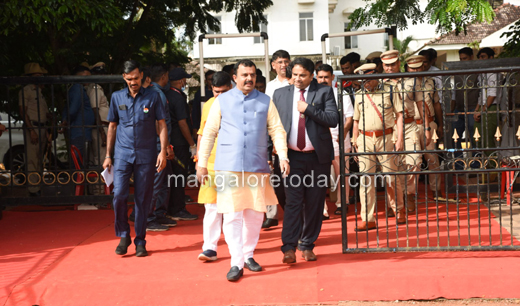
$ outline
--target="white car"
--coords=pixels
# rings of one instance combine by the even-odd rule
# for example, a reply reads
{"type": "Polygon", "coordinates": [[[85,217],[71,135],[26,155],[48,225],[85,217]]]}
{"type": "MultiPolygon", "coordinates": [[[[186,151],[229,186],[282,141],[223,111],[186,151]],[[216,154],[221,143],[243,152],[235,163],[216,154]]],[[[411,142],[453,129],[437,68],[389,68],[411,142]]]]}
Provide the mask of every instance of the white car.
{"type": "MultiPolygon", "coordinates": [[[[4,125],[6,129],[0,138],[0,162],[4,164],[6,170],[10,170],[13,172],[26,171],[25,146],[23,133],[23,122],[15,120],[13,117],[9,117],[6,113],[0,113],[1,118],[0,123],[4,125]]],[[[60,133],[56,140],[57,151],[58,159],[55,161],[59,168],[67,168],[68,164],[66,163],[67,159],[66,143],[63,135],[60,133]]],[[[54,166],[54,146],[45,160],[47,162],[52,162],[52,166],[54,166]]]]}

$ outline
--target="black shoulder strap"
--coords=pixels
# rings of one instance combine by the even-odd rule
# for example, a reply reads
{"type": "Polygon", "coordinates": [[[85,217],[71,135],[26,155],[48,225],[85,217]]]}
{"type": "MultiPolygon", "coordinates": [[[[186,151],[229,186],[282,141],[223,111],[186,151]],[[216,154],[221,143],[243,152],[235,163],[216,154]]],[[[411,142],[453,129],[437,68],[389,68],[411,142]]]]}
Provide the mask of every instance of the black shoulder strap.
{"type": "Polygon", "coordinates": [[[393,107],[393,85],[389,85],[390,87],[390,100],[393,107]]]}

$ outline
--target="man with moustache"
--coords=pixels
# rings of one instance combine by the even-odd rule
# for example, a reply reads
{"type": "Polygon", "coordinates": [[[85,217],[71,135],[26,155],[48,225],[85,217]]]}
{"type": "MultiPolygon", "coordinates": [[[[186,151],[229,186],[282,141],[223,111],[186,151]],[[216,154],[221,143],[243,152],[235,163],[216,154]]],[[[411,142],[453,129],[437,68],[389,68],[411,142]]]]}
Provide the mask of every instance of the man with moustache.
{"type": "Polygon", "coordinates": [[[166,164],[166,155],[168,143],[168,134],[165,119],[165,111],[158,93],[149,89],[142,88],[141,84],[143,76],[139,63],[133,60],[129,60],[124,63],[123,77],[128,87],[112,94],[108,119],[109,123],[107,139],[107,154],[102,168],[114,171],[114,196],[113,203],[115,215],[115,225],[116,235],[122,239],[116,249],[116,254],[123,255],[127,253],[127,249],[131,242],[127,204],[130,179],[133,173],[134,181],[134,198],[136,210],[135,225],[135,233],[136,257],[143,257],[148,255],[145,238],[148,212],[150,208],[154,183],[154,173],[162,171],[166,164]],[[157,155],[156,135],[159,134],[161,146],[161,151],[157,155]]]}
{"type": "MultiPolygon", "coordinates": [[[[360,172],[374,173],[376,169],[376,158],[381,165],[382,172],[396,172],[398,168],[398,155],[387,155],[383,152],[399,151],[403,150],[403,104],[397,102],[396,94],[391,92],[388,84],[380,84],[378,79],[365,80],[363,92],[356,96],[354,117],[353,144],[359,154],[360,172]],[[397,130],[395,147],[392,139],[394,129],[397,130]],[[364,153],[380,152],[383,154],[371,155],[363,155],[364,153]]],[[[375,186],[376,180],[375,176],[363,176],[361,180],[360,192],[361,200],[361,223],[357,225],[355,231],[366,231],[378,228],[374,214],[376,205],[375,186]]],[[[397,222],[401,223],[405,222],[405,217],[402,211],[403,206],[402,197],[396,189],[397,184],[394,176],[385,176],[387,187],[387,197],[390,207],[397,216],[397,222]]],[[[360,66],[355,72],[362,75],[375,73],[376,65],[371,63],[360,66]]]]}
{"type": "Polygon", "coordinates": [[[326,184],[319,184],[320,179],[329,178],[331,164],[334,159],[334,151],[330,129],[338,125],[339,117],[333,91],[331,87],[313,82],[314,63],[308,58],[296,58],[292,63],[292,75],[294,82],[294,86],[287,86],[279,89],[274,93],[273,100],[288,136],[287,141],[291,163],[291,173],[285,180],[286,204],[284,210],[284,220],[282,232],[282,241],[283,263],[296,263],[296,248],[302,251],[302,257],[307,261],[313,261],[317,259],[313,251],[315,244],[321,230],[322,220],[322,215],[326,193],[326,184]],[[314,183],[306,186],[301,182],[305,176],[311,176],[314,183]]]}
{"type": "MultiPolygon", "coordinates": [[[[435,104],[440,104],[440,100],[432,78],[426,78],[418,77],[416,78],[411,78],[407,80],[407,89],[414,93],[413,96],[416,103],[415,118],[418,130],[420,146],[428,151],[432,151],[437,148],[435,142],[431,141],[432,133],[437,127],[434,115],[435,104]]],[[[419,55],[413,55],[406,59],[408,66],[408,72],[420,72],[424,71],[424,57],[419,55]]],[[[441,196],[441,178],[440,174],[429,174],[428,178],[429,184],[435,198],[441,196]]],[[[424,156],[429,169],[433,171],[437,170],[440,166],[437,154],[425,153],[424,156]]],[[[408,195],[407,208],[409,212],[413,212],[416,205],[409,205],[415,202],[415,190],[411,191],[407,189],[408,195]]]]}
{"type": "MultiPolygon", "coordinates": [[[[343,95],[344,144],[345,153],[350,153],[351,148],[350,133],[353,123],[352,116],[353,118],[354,111],[350,97],[350,95],[343,95]]],[[[334,159],[332,163],[336,177],[334,181],[339,182],[340,168],[339,157],[340,159],[339,148],[339,124],[335,127],[330,129],[332,135],[334,150],[334,159]]],[[[333,69],[329,64],[323,64],[316,69],[317,73],[317,83],[331,87],[333,78],[334,80],[333,69]]],[[[335,214],[341,214],[341,197],[339,185],[337,185],[336,191],[337,195],[336,208],[335,214]]],[[[346,199],[348,200],[350,189],[350,184],[346,183],[345,186],[346,199]]],[[[346,173],[349,171],[349,162],[347,157],[345,157],[346,173]]],[[[324,213],[324,218],[328,220],[327,206],[325,202],[324,213]]],[[[336,103],[338,105],[337,91],[333,90],[336,103]]]]}
{"type": "Polygon", "coordinates": [[[235,64],[235,79],[236,87],[222,94],[213,102],[204,129],[200,145],[197,178],[202,182],[208,179],[208,159],[218,133],[218,138],[214,168],[215,172],[215,181],[221,181],[221,188],[217,188],[217,211],[223,214],[223,230],[231,257],[231,268],[227,275],[228,281],[237,281],[242,277],[244,266],[251,271],[261,271],[262,267],[252,258],[258,241],[266,206],[278,204],[269,179],[269,172],[267,144],[270,136],[279,156],[281,169],[285,174],[289,174],[289,161],[287,157],[286,134],[282,125],[276,108],[270,98],[255,89],[256,67],[251,60],[241,60],[235,64]]]}

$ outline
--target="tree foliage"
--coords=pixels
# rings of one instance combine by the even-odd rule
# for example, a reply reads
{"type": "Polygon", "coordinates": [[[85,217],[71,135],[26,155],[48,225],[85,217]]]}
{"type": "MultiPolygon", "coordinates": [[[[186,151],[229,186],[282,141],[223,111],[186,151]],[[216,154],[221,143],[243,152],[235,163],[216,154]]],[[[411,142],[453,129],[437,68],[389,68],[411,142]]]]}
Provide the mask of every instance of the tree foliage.
{"type": "Polygon", "coordinates": [[[394,37],[393,39],[394,49],[398,51],[401,57],[403,57],[399,59],[402,61],[408,57],[409,53],[409,45],[412,40],[413,40],[413,36],[407,36],[404,40],[400,40],[394,37]]]}
{"type": "Polygon", "coordinates": [[[399,58],[401,65],[400,70],[404,72],[404,67],[406,63],[405,59],[409,57],[410,53],[409,46],[410,42],[413,40],[413,36],[407,36],[404,40],[400,40],[395,37],[393,39],[394,50],[400,51],[399,52],[399,58]]]}
{"type": "Polygon", "coordinates": [[[367,5],[363,8],[359,8],[354,11],[351,16],[351,25],[358,28],[362,26],[367,26],[375,23],[378,26],[384,27],[396,24],[399,29],[405,29],[410,25],[414,25],[425,20],[437,25],[437,32],[442,33],[450,32],[454,30],[458,33],[466,30],[466,26],[473,22],[491,22],[495,15],[491,5],[487,0],[429,0],[427,5],[424,10],[421,10],[418,0],[378,0],[374,1],[367,1],[367,5]]]}
{"type": "Polygon", "coordinates": [[[500,57],[520,57],[520,20],[516,21],[509,29],[509,31],[503,33],[500,38],[505,37],[509,40],[503,45],[503,51],[500,53],[500,57]]]}
{"type": "Polygon", "coordinates": [[[131,58],[147,63],[158,61],[183,63],[188,61],[187,50],[197,31],[205,33],[209,30],[219,31],[218,20],[211,15],[214,11],[236,11],[235,23],[240,32],[258,31],[260,22],[267,22],[261,13],[272,4],[271,0],[242,1],[244,0],[8,0],[0,2],[0,65],[4,68],[0,73],[4,75],[20,75],[26,62],[35,61],[44,65],[51,74],[63,74],[79,63],[85,61],[92,63],[99,61],[106,62],[111,72],[119,73],[124,61],[131,58]]]}

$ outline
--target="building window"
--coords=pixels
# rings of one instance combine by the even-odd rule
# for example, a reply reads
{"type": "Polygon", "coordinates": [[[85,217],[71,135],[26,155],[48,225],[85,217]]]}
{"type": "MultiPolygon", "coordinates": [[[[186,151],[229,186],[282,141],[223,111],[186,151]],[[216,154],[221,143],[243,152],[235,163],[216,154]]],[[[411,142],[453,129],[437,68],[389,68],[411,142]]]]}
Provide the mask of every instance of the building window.
{"type": "Polygon", "coordinates": [[[310,13],[299,13],[300,33],[300,41],[313,41],[313,14],[312,12],[310,13]]]}
{"type": "MultiPolygon", "coordinates": [[[[222,44],[222,38],[209,38],[208,40],[210,45],[218,44],[222,44]]],[[[217,19],[219,24],[221,30],[222,25],[221,24],[221,16],[216,16],[215,18],[217,19]]],[[[208,29],[208,34],[217,34],[222,32],[220,31],[217,33],[213,31],[208,29]]]]}
{"type": "MultiPolygon", "coordinates": [[[[346,37],[345,38],[345,49],[354,49],[358,48],[358,37],[356,36],[348,36],[346,37]]],[[[356,31],[356,29],[352,28],[349,26],[349,22],[345,22],[344,25],[344,32],[347,32],[356,31]]]]}
{"type": "MultiPolygon", "coordinates": [[[[266,24],[262,22],[259,26],[259,31],[267,33],[267,24],[266,24]]],[[[264,42],[264,38],[262,37],[254,37],[254,42],[255,44],[259,44],[264,42]]],[[[267,16],[266,15],[262,16],[267,20],[267,16]]]]}

